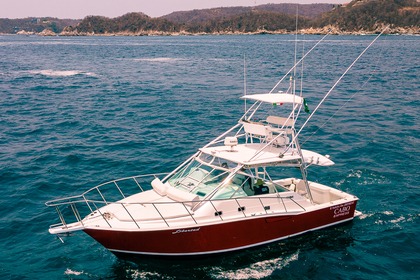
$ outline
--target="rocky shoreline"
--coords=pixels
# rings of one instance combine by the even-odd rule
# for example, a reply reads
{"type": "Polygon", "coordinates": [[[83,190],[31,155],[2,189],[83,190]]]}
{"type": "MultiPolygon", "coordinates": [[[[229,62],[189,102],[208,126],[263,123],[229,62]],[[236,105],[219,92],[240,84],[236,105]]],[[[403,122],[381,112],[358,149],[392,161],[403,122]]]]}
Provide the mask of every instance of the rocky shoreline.
{"type": "MultiPolygon", "coordinates": [[[[20,35],[54,36],[188,36],[211,35],[249,35],[272,34],[295,34],[295,31],[279,30],[274,31],[262,30],[258,30],[254,32],[239,32],[225,31],[209,33],[193,33],[185,31],[175,32],[151,31],[130,32],[128,31],[122,32],[98,34],[85,32],[63,30],[61,33],[56,33],[48,29],[44,29],[43,31],[38,33],[34,32],[30,32],[23,30],[15,34],[20,35]]],[[[320,28],[307,28],[298,30],[298,34],[313,35],[323,35],[329,33],[329,32],[334,35],[371,35],[380,33],[385,27],[381,25],[373,30],[345,31],[333,26],[327,26],[320,28]]],[[[417,25],[412,27],[391,27],[383,33],[385,34],[396,35],[420,35],[420,29],[417,25]]]]}

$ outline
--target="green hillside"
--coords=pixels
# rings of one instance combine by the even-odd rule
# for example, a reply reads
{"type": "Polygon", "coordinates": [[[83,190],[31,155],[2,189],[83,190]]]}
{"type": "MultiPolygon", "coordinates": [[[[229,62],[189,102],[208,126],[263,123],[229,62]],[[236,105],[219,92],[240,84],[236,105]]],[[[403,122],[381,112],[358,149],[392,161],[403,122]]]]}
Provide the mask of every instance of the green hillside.
{"type": "Polygon", "coordinates": [[[23,30],[38,33],[44,30],[50,30],[49,34],[72,35],[163,35],[186,34],[226,34],[249,33],[287,33],[294,32],[296,28],[296,14],[298,10],[299,20],[299,28],[301,32],[314,33],[323,33],[332,28],[337,33],[377,33],[386,25],[390,25],[389,33],[402,33],[419,34],[420,20],[420,3],[416,0],[354,0],[346,5],[318,4],[271,4],[252,7],[239,7],[219,8],[177,12],[157,18],[153,18],[139,12],[126,14],[115,18],[109,18],[101,16],[89,16],[81,20],[64,20],[49,18],[7,19],[0,19],[0,33],[15,34],[23,30]]]}

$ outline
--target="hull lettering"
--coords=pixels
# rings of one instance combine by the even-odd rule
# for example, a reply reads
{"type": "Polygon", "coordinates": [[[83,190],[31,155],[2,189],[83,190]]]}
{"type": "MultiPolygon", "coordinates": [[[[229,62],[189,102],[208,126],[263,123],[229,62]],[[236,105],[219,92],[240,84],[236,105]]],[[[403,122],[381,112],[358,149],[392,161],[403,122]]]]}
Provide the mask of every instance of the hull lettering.
{"type": "Polygon", "coordinates": [[[179,229],[175,231],[172,232],[172,234],[187,233],[192,232],[196,232],[200,230],[200,227],[196,228],[188,229],[179,229]]]}

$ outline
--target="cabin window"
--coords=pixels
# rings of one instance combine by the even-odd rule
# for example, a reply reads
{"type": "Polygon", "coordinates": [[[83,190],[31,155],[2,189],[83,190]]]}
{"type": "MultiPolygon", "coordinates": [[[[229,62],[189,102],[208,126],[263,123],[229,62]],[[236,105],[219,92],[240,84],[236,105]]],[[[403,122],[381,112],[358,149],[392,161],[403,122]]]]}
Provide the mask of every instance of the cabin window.
{"type": "Polygon", "coordinates": [[[243,174],[237,174],[227,182],[225,182],[225,185],[220,188],[213,197],[212,199],[224,199],[244,197],[254,194],[252,192],[252,182],[251,178],[243,174]]]}

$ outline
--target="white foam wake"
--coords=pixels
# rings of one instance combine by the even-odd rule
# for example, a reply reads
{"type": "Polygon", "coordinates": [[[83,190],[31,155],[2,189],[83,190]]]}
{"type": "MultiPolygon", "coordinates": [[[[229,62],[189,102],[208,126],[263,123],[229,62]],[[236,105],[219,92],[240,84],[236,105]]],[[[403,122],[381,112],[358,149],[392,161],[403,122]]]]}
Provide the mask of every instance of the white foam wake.
{"type": "Polygon", "coordinates": [[[75,271],[69,268],[68,267],[64,273],[66,275],[80,275],[84,273],[83,271],[75,271]]]}
{"type": "Polygon", "coordinates": [[[370,218],[379,216],[374,222],[375,224],[382,225],[390,224],[393,226],[398,227],[402,227],[404,223],[415,222],[413,221],[419,218],[420,218],[420,214],[412,214],[396,216],[393,211],[381,211],[383,212],[369,213],[364,213],[358,217],[362,220],[368,218],[370,218]],[[386,216],[388,217],[384,217],[384,215],[386,216]]]}
{"type": "Polygon", "coordinates": [[[242,269],[226,271],[220,271],[220,268],[215,268],[215,272],[212,276],[218,279],[250,279],[248,278],[256,279],[260,279],[268,277],[277,269],[281,269],[289,264],[290,262],[298,260],[299,252],[298,250],[297,252],[290,256],[286,258],[277,258],[254,263],[247,267],[242,269]]]}
{"type": "Polygon", "coordinates": [[[96,74],[94,73],[76,70],[62,70],[64,71],[56,70],[46,69],[44,70],[35,70],[29,71],[29,73],[37,75],[41,75],[55,77],[66,77],[78,75],[83,75],[96,77],[96,74]]]}
{"type": "Polygon", "coordinates": [[[136,269],[126,269],[127,273],[130,275],[131,279],[147,279],[151,278],[156,279],[162,279],[166,277],[164,277],[158,273],[154,272],[140,271],[136,269]]]}

